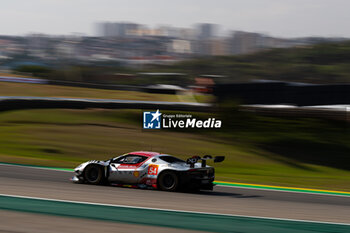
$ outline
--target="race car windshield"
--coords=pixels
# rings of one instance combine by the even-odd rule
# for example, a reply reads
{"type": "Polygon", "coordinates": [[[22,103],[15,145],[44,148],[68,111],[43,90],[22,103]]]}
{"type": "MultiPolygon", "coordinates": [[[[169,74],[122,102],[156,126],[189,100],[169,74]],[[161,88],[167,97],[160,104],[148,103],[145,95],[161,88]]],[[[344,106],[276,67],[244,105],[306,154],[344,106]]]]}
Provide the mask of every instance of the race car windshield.
{"type": "Polygon", "coordinates": [[[127,164],[135,164],[140,163],[147,159],[147,157],[143,156],[129,154],[129,155],[124,156],[120,157],[117,158],[112,160],[112,163],[127,164]]]}
{"type": "Polygon", "coordinates": [[[184,163],[186,162],[182,160],[172,156],[160,156],[159,158],[164,161],[170,163],[184,163]]]}

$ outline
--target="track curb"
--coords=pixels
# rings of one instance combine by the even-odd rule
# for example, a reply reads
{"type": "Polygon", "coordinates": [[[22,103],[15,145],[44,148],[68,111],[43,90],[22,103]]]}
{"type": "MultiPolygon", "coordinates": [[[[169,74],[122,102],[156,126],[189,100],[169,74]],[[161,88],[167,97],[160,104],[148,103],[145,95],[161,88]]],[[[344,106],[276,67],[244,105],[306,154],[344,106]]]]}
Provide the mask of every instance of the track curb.
{"type": "Polygon", "coordinates": [[[314,232],[333,233],[345,233],[350,231],[350,225],[345,223],[339,223],[321,222],[302,220],[256,217],[252,216],[230,215],[200,212],[196,212],[138,207],[132,206],[110,205],[106,204],[53,199],[49,199],[33,197],[0,194],[0,209],[7,210],[40,214],[100,220],[133,224],[147,225],[165,227],[215,232],[260,233],[277,233],[281,232],[288,233],[310,233],[314,232]]]}

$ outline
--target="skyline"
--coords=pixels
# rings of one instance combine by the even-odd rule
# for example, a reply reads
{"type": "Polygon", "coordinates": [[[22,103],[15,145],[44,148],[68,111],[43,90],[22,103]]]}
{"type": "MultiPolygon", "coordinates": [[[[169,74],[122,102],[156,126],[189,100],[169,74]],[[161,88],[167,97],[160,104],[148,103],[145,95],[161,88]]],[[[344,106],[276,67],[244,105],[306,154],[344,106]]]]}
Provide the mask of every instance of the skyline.
{"type": "Polygon", "coordinates": [[[350,6],[350,2],[345,0],[330,1],[326,0],[286,0],[282,1],[274,0],[250,0],[246,1],[240,0],[219,0],[220,3],[207,0],[179,0],[175,2],[160,0],[143,1],[139,0],[128,1],[124,0],[102,0],[98,1],[92,0],[34,0],[30,1],[8,0],[3,0],[0,6],[0,35],[26,35],[32,33],[40,33],[52,35],[69,35],[75,33],[80,33],[90,36],[96,35],[96,23],[103,22],[132,22],[146,25],[153,28],[162,25],[169,25],[175,27],[191,27],[197,23],[211,23],[220,25],[221,32],[231,31],[243,31],[256,32],[278,37],[306,37],[311,36],[334,37],[350,37],[350,28],[346,26],[350,16],[347,11],[350,6]]]}

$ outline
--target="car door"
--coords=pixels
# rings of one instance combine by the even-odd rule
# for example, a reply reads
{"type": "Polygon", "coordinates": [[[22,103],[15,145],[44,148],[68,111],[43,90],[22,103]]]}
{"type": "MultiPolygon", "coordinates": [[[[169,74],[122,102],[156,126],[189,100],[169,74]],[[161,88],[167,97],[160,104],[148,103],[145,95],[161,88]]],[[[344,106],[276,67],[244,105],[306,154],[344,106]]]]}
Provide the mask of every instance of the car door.
{"type": "Polygon", "coordinates": [[[136,155],[125,155],[114,160],[113,159],[110,165],[110,170],[109,181],[114,182],[122,183],[126,183],[130,184],[137,183],[139,176],[138,168],[146,161],[148,157],[144,156],[136,155]]]}

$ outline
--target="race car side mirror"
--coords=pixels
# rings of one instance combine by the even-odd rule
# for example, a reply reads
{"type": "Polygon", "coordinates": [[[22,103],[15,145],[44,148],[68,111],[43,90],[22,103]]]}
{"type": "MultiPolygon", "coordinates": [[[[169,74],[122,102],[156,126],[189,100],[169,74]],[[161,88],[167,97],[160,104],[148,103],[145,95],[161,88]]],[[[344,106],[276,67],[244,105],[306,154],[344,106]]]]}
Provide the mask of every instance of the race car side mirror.
{"type": "Polygon", "coordinates": [[[214,159],[214,161],[215,163],[224,161],[225,157],[226,156],[216,156],[214,159]]]}

